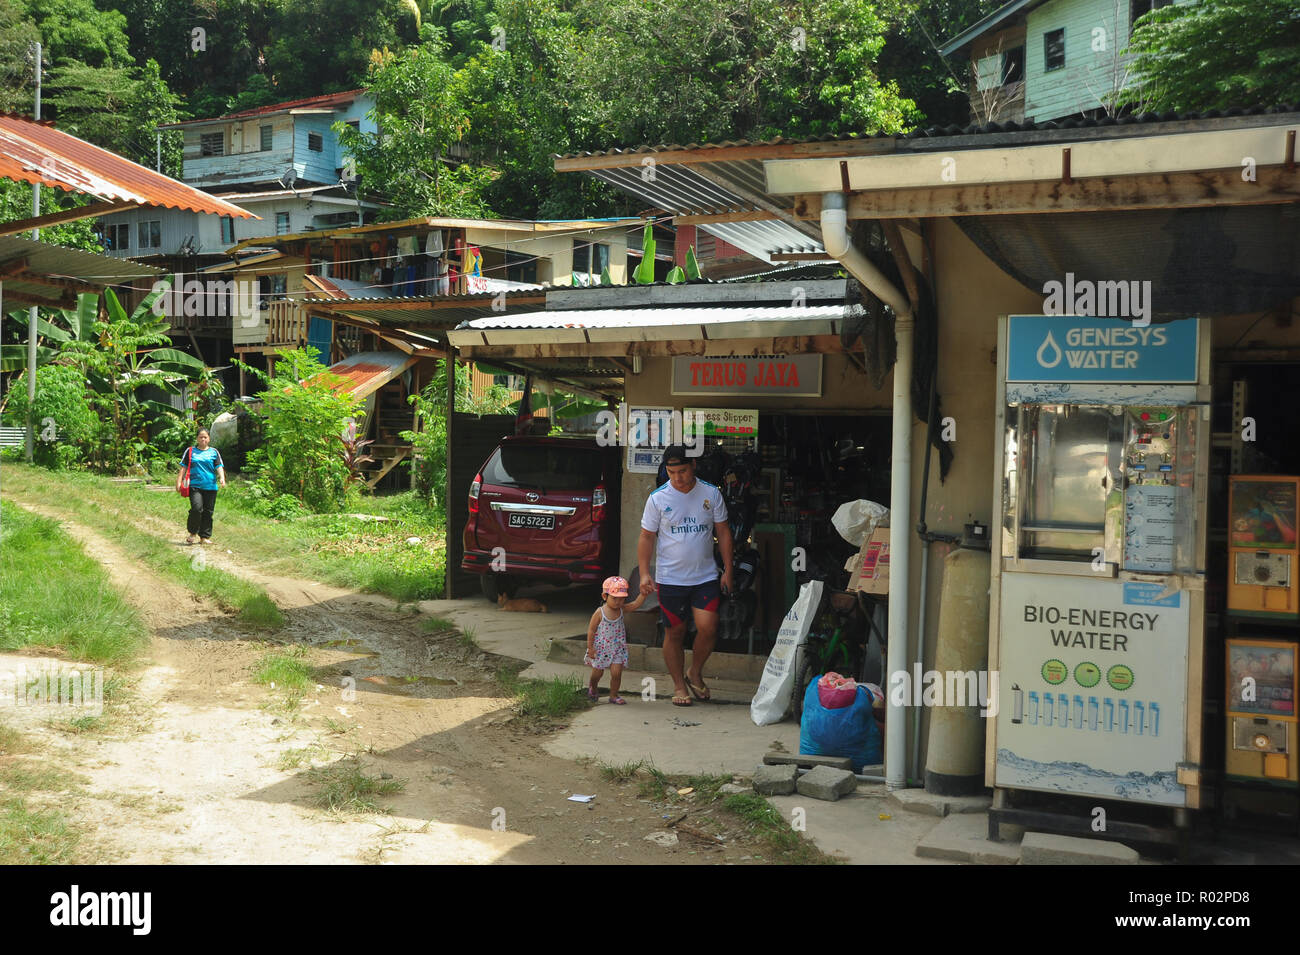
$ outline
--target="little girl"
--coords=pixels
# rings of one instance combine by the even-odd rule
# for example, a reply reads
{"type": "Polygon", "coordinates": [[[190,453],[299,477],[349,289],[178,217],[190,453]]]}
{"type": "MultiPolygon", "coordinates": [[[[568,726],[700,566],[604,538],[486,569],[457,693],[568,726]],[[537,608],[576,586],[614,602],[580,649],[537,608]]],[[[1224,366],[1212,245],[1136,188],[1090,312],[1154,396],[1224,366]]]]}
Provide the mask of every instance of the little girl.
{"type": "Polygon", "coordinates": [[[611,576],[602,583],[602,604],[591,617],[587,637],[587,651],[583,661],[593,669],[587,693],[590,700],[598,701],[598,685],[605,668],[610,670],[609,703],[623,706],[626,702],[619,694],[622,671],[628,660],[627,642],[624,611],[638,609],[646,599],[646,594],[639,594],[635,600],[625,605],[628,593],[628,583],[623,577],[611,576]],[[608,617],[609,611],[617,615],[608,617]]]}

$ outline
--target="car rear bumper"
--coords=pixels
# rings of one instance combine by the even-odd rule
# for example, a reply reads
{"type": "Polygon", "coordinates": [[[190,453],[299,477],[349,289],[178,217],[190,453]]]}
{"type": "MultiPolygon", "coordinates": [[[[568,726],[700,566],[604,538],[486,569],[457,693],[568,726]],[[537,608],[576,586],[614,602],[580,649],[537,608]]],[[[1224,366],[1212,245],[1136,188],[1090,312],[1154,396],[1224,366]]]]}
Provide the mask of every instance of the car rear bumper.
{"type": "MultiPolygon", "coordinates": [[[[502,572],[517,577],[557,582],[586,583],[602,581],[610,572],[597,560],[563,561],[550,556],[541,555],[513,554],[506,558],[502,572]]],[[[493,571],[493,554],[489,551],[466,549],[461,564],[461,570],[471,573],[484,574],[493,571]]]]}

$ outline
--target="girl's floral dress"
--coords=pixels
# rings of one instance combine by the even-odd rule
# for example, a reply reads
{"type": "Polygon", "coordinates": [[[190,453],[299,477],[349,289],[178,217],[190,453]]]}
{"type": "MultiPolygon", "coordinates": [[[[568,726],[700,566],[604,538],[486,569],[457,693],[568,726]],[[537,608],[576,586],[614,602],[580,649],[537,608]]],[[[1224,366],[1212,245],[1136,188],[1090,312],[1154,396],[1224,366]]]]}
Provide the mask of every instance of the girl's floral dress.
{"type": "Polygon", "coordinates": [[[584,663],[597,669],[605,669],[614,664],[626,665],[628,661],[627,639],[623,611],[619,611],[619,615],[614,621],[607,618],[602,606],[601,617],[594,639],[594,656],[584,656],[584,663]]]}

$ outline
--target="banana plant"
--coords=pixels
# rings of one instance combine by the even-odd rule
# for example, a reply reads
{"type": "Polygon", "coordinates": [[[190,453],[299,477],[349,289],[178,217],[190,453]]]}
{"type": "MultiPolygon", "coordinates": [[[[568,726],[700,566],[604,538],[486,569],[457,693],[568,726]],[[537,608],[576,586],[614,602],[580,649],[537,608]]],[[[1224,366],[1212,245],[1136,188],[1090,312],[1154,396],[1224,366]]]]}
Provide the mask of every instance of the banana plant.
{"type": "MultiPolygon", "coordinates": [[[[98,312],[98,295],[91,293],[83,293],[78,296],[76,309],[55,312],[55,317],[62,325],[38,317],[37,330],[39,337],[37,351],[37,367],[44,365],[57,356],[61,347],[69,341],[78,341],[91,329],[98,312]]],[[[26,343],[0,346],[0,371],[9,372],[25,370],[27,364],[28,348],[26,343]]],[[[8,314],[7,319],[18,323],[25,328],[28,321],[27,310],[16,310],[8,314]]]]}

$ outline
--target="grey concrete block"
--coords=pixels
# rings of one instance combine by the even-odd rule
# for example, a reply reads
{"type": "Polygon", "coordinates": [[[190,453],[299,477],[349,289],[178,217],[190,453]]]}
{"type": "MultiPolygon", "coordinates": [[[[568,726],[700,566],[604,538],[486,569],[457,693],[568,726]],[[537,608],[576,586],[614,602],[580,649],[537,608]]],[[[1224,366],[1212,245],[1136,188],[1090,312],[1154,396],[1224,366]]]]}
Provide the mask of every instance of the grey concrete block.
{"type": "Polygon", "coordinates": [[[814,798],[831,801],[837,800],[842,796],[854,791],[857,786],[857,780],[851,771],[824,766],[818,766],[799,778],[796,787],[799,793],[814,798]]]}
{"type": "Polygon", "coordinates": [[[801,754],[788,754],[773,752],[768,752],[763,759],[764,764],[771,765],[793,765],[809,768],[820,766],[827,766],[840,769],[849,770],[853,769],[851,759],[847,757],[801,754]]]}
{"type": "Polygon", "coordinates": [[[943,817],[950,814],[969,813],[985,813],[991,804],[991,796],[943,796],[930,793],[922,789],[904,789],[891,792],[889,798],[890,802],[899,809],[923,814],[943,817]]]}
{"type": "Polygon", "coordinates": [[[987,813],[969,813],[948,816],[936,825],[916,846],[915,853],[918,857],[940,859],[977,864],[1015,864],[1021,860],[1021,848],[1013,842],[992,842],[987,839],[987,813]]]}
{"type": "Polygon", "coordinates": [[[1035,832],[1028,832],[1023,836],[1021,859],[1023,864],[1057,865],[1120,864],[1136,864],[1141,859],[1138,852],[1117,842],[1035,832]]]}
{"type": "Polygon", "coordinates": [[[753,787],[755,792],[761,795],[785,795],[792,794],[796,789],[797,767],[793,765],[770,766],[760,764],[755,770],[753,778],[753,787]]]}

